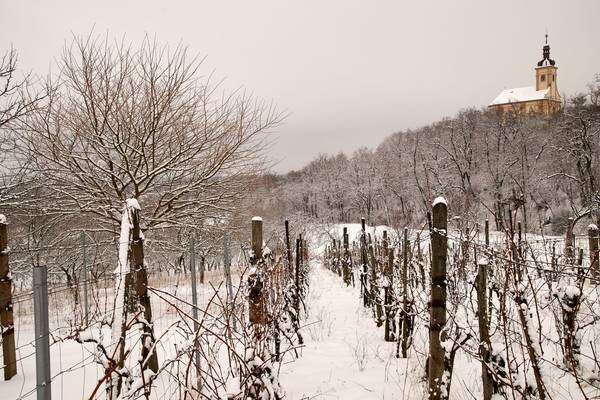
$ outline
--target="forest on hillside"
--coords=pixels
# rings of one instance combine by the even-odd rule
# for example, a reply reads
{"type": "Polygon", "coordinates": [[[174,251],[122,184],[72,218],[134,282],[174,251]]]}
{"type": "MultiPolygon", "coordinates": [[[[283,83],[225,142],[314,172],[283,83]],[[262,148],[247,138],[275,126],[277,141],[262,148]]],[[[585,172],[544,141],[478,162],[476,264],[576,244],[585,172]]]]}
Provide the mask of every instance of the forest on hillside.
{"type": "Polygon", "coordinates": [[[435,196],[446,196],[457,227],[487,218],[499,229],[509,223],[509,214],[523,222],[526,231],[540,233],[559,233],[565,231],[571,217],[575,222],[589,220],[599,223],[600,123],[600,75],[596,75],[586,92],[565,98],[562,110],[551,116],[510,113],[503,115],[483,109],[468,108],[451,117],[421,128],[396,132],[374,148],[362,148],[351,154],[320,155],[300,170],[282,176],[272,175],[263,180],[261,195],[269,200],[257,203],[262,215],[298,213],[320,222],[357,222],[364,216],[370,225],[383,224],[397,227],[421,225],[435,196]]]}

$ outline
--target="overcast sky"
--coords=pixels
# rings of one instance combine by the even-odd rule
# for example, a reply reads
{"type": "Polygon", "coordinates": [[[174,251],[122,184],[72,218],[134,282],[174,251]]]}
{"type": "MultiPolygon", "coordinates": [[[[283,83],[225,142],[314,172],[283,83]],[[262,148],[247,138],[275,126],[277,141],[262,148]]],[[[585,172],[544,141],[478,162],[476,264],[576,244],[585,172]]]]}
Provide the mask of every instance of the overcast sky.
{"type": "Polygon", "coordinates": [[[362,146],[374,146],[392,132],[428,124],[468,106],[484,107],[504,88],[534,85],[534,65],[540,58],[545,33],[548,29],[552,57],[557,61],[559,91],[570,94],[583,91],[596,73],[600,73],[600,1],[532,1],[514,0],[492,1],[477,0],[453,1],[282,1],[164,1],[92,1],[18,1],[0,0],[0,51],[12,44],[20,53],[21,67],[45,74],[72,34],[87,34],[93,29],[98,33],[138,40],[146,34],[156,35],[162,43],[184,43],[194,53],[206,56],[205,71],[225,80],[228,88],[243,87],[257,96],[274,102],[290,115],[278,130],[272,156],[279,161],[274,170],[281,172],[299,168],[319,153],[351,152],[362,146]]]}

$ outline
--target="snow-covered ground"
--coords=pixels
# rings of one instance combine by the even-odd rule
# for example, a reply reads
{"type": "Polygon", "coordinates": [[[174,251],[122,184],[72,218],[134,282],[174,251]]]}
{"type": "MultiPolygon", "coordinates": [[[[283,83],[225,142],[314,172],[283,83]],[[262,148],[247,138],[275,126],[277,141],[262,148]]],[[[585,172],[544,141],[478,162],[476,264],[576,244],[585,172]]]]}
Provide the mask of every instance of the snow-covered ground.
{"type": "MultiPolygon", "coordinates": [[[[406,360],[395,358],[395,343],[386,343],[383,339],[383,328],[376,328],[371,309],[363,309],[359,288],[346,287],[337,275],[318,264],[312,270],[312,283],[307,324],[317,320],[315,340],[307,344],[303,357],[283,373],[282,381],[292,399],[326,398],[354,399],[358,398],[381,399],[388,398],[421,399],[426,397],[425,364],[428,350],[428,294],[419,290],[412,292],[413,297],[421,307],[416,310],[413,340],[406,360]]],[[[539,354],[545,389],[552,398],[561,399],[598,398],[600,391],[590,383],[596,380],[597,373],[591,355],[598,344],[597,328],[593,322],[594,315],[599,315],[597,286],[587,281],[582,290],[584,301],[579,315],[580,323],[587,326],[580,334],[582,343],[581,368],[578,372],[582,378],[580,383],[565,369],[557,326],[562,325],[561,308],[556,299],[566,287],[578,293],[574,286],[573,270],[566,266],[550,291],[546,286],[546,282],[537,269],[529,271],[531,291],[525,289],[531,305],[529,324],[539,354]],[[534,292],[538,309],[533,304],[534,292]]],[[[482,399],[481,364],[477,358],[460,349],[455,358],[450,399],[482,399]]],[[[464,332],[472,334],[475,341],[466,347],[477,353],[478,322],[473,303],[474,271],[470,266],[467,278],[461,281],[462,303],[449,305],[449,312],[464,332]]],[[[528,234],[527,253],[534,252],[543,269],[550,270],[551,248],[554,243],[559,265],[566,265],[561,259],[564,249],[564,238],[528,234]]],[[[361,229],[359,224],[340,224],[313,230],[314,253],[322,254],[325,245],[342,238],[343,227],[347,228],[351,242],[357,240],[361,229]]],[[[519,322],[510,322],[511,334],[509,344],[515,363],[529,362],[523,346],[519,322]]],[[[505,346],[501,332],[496,331],[500,325],[498,312],[499,306],[497,294],[492,299],[494,305],[492,346],[502,357],[505,346]]],[[[530,367],[520,366],[513,377],[520,386],[534,385],[530,367]]],[[[380,237],[386,229],[394,244],[401,232],[381,226],[367,228],[367,233],[380,237]]],[[[587,237],[577,237],[573,247],[584,249],[583,266],[589,265],[587,237]]],[[[505,235],[500,232],[490,232],[491,245],[498,249],[505,248],[505,235]]],[[[448,231],[448,246],[455,249],[461,240],[459,232],[448,231]]],[[[428,251],[429,232],[421,231],[421,249],[425,255],[428,251]]],[[[409,230],[409,239],[413,244],[417,234],[417,230],[409,230]]],[[[483,244],[483,236],[481,231],[474,243],[483,244]]],[[[514,308],[508,317],[515,321],[514,308]]],[[[526,268],[534,268],[531,262],[526,268]]]]}
{"type": "MultiPolygon", "coordinates": [[[[72,298],[70,292],[63,291],[55,295],[50,294],[50,355],[53,399],[70,400],[88,399],[104,374],[103,367],[97,363],[95,358],[96,350],[94,343],[81,344],[72,339],[64,339],[72,332],[70,326],[73,322],[72,298]]],[[[26,301],[14,305],[15,317],[15,337],[17,352],[17,375],[8,381],[0,381],[0,400],[19,399],[34,399],[36,395],[36,368],[32,302],[26,301]]],[[[158,349],[159,362],[174,357],[175,347],[187,341],[173,326],[180,319],[175,308],[151,294],[155,335],[160,341],[158,349]]],[[[188,280],[190,275],[159,275],[150,280],[158,287],[184,302],[191,304],[191,286],[188,280]]],[[[198,286],[198,302],[201,308],[207,303],[214,292],[212,286],[218,287],[224,281],[223,270],[206,272],[206,283],[198,286]]],[[[167,374],[161,374],[155,383],[156,390],[154,398],[162,398],[178,392],[176,382],[169,380],[167,374]]],[[[110,328],[105,326],[101,331],[96,328],[84,332],[83,336],[96,337],[103,335],[103,342],[109,347],[111,336],[110,328]]],[[[106,290],[100,289],[91,296],[105,300],[109,308],[112,303],[112,287],[106,290]]],[[[139,346],[139,332],[137,328],[128,333],[131,347],[139,346]]],[[[101,385],[95,398],[105,399],[105,387],[101,385]]],[[[237,270],[234,277],[234,285],[238,284],[237,270]]],[[[131,357],[127,362],[136,362],[136,357],[131,357]]],[[[0,353],[0,363],[4,359],[0,353]]],[[[223,284],[221,292],[226,290],[223,284]]]]}
{"type": "Polygon", "coordinates": [[[339,277],[315,262],[312,269],[310,292],[307,302],[308,306],[308,316],[303,330],[307,343],[300,358],[282,368],[280,380],[290,400],[309,399],[423,399],[422,385],[416,385],[414,380],[420,378],[424,371],[422,366],[413,365],[414,358],[400,359],[395,357],[396,343],[384,342],[383,337],[383,329],[376,327],[372,314],[362,307],[358,288],[346,287],[339,277]]]}
{"type": "MultiPolygon", "coordinates": [[[[310,287],[306,301],[307,311],[301,330],[305,342],[298,359],[288,353],[279,367],[280,381],[288,399],[421,399],[426,397],[425,364],[428,343],[426,322],[428,318],[426,309],[422,308],[415,321],[415,331],[407,359],[396,358],[397,343],[384,341],[384,328],[376,326],[372,309],[363,308],[359,287],[346,287],[341,278],[324,267],[322,255],[325,246],[334,237],[340,239],[343,225],[328,226],[313,226],[309,233],[311,260],[310,287]]],[[[95,362],[93,344],[82,345],[72,340],[51,340],[52,390],[54,399],[74,400],[88,398],[103,373],[102,367],[95,362]]],[[[26,304],[15,304],[18,355],[18,375],[8,382],[0,382],[0,399],[34,398],[35,394],[35,354],[31,311],[26,304]]],[[[451,399],[481,399],[481,366],[478,360],[460,350],[456,357],[451,389],[451,399]]],[[[557,398],[580,398],[573,378],[560,369],[553,366],[559,358],[560,350],[551,344],[544,344],[544,360],[546,385],[557,398]]],[[[178,314],[164,302],[152,295],[156,336],[166,335],[159,349],[159,360],[174,353],[172,347],[184,341],[173,333],[172,325],[178,318],[178,314]]],[[[151,283],[189,302],[191,298],[190,286],[185,274],[151,283]]],[[[65,294],[63,305],[60,298],[51,303],[51,328],[61,326],[69,319],[69,296],[65,294]]],[[[152,392],[152,398],[166,398],[177,395],[177,383],[163,373],[155,383],[157,389],[152,392]]],[[[540,341],[556,340],[552,313],[543,304],[542,309],[540,341]]],[[[213,291],[208,283],[200,287],[200,303],[204,304],[213,291]]],[[[360,224],[348,224],[350,241],[356,240],[360,230],[360,224]]],[[[596,329],[587,328],[583,343],[596,341],[596,329]]],[[[216,287],[223,281],[222,272],[216,271],[208,276],[216,287]]],[[[597,289],[586,284],[585,295],[591,299],[597,299],[597,289]]],[[[369,227],[368,231],[380,237],[385,227],[369,227]]],[[[477,332],[477,318],[465,321],[469,328],[477,332]]],[[[428,233],[421,234],[423,253],[427,250],[428,233]]],[[[427,292],[415,294],[424,305],[427,301],[427,292]]],[[[492,242],[501,243],[501,233],[492,233],[492,242]]],[[[98,398],[105,398],[103,386],[98,392],[98,398]]],[[[530,237],[532,243],[542,241],[541,237],[530,237]]],[[[394,239],[398,233],[388,229],[388,234],[394,239]]],[[[415,239],[417,231],[409,231],[411,240],[415,239]]],[[[587,241],[580,239],[578,245],[585,248],[587,241]]],[[[561,242],[556,248],[559,255],[562,251],[561,242]]],[[[583,311],[588,312],[595,306],[591,304],[583,311]]],[[[107,326],[105,334],[110,339],[110,331],[107,326]]],[[[53,339],[61,338],[59,329],[53,339]]],[[[536,289],[541,293],[545,289],[543,285],[536,289]]]]}

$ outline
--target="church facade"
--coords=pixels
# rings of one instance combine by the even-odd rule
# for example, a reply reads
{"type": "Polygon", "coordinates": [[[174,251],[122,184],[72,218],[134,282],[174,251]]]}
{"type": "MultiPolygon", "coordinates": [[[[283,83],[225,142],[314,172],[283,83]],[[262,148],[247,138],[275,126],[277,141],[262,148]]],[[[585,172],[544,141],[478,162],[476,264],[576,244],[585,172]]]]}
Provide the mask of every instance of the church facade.
{"type": "Polygon", "coordinates": [[[537,63],[535,70],[535,86],[507,89],[503,90],[488,106],[488,109],[502,113],[509,111],[523,113],[535,113],[548,115],[559,111],[561,107],[561,99],[557,87],[557,69],[555,61],[550,58],[550,46],[547,41],[547,34],[546,37],[546,42],[543,47],[543,59],[537,63]]]}

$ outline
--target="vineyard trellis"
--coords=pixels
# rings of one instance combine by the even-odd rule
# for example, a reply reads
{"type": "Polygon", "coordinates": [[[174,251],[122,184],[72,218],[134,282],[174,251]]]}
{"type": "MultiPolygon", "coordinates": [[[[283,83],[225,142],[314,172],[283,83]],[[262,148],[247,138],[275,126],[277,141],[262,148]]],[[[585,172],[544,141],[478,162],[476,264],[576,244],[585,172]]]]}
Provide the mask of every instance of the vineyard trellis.
{"type": "MultiPolygon", "coordinates": [[[[1,304],[13,304],[3,310],[15,311],[14,324],[9,325],[2,317],[3,348],[12,348],[14,363],[4,355],[2,365],[6,377],[13,363],[17,374],[10,377],[19,387],[12,386],[17,399],[26,399],[37,394],[38,398],[50,399],[51,393],[65,388],[64,377],[82,377],[81,398],[186,398],[271,399],[282,398],[282,391],[277,381],[278,364],[300,356],[303,339],[299,331],[304,299],[308,290],[308,246],[297,227],[294,234],[298,235],[296,255],[289,244],[290,226],[286,220],[284,236],[278,229],[265,241],[253,234],[250,248],[241,240],[236,259],[231,258],[231,242],[225,233],[223,237],[222,262],[213,261],[205,272],[206,283],[198,282],[193,235],[189,241],[189,273],[194,275],[192,283],[188,272],[167,273],[150,269],[144,255],[145,238],[141,230],[141,209],[136,200],[129,199],[123,210],[119,242],[88,243],[82,239],[81,247],[73,246],[72,251],[102,247],[111,248],[118,253],[118,265],[112,275],[87,274],[85,266],[76,282],[47,279],[47,267],[40,264],[34,268],[45,277],[33,285],[33,290],[20,290],[7,278],[9,299],[0,291],[1,304]],[[259,327],[250,317],[253,285],[258,275],[263,293],[263,320],[259,327]],[[47,315],[46,330],[38,332],[39,314],[47,315]],[[47,369],[32,361],[46,354],[47,369]],[[30,311],[33,297],[37,298],[35,319],[30,311]],[[34,321],[37,335],[31,335],[30,328],[34,321]],[[14,344],[7,339],[12,332],[16,334],[14,344]],[[38,385],[30,379],[38,374],[38,385]]],[[[6,276],[10,279],[7,219],[2,217],[0,244],[3,244],[0,267],[6,267],[6,276]]],[[[13,252],[45,252],[45,248],[30,248],[13,252]]]]}
{"type": "MultiPolygon", "coordinates": [[[[481,396],[486,400],[495,395],[504,398],[571,398],[575,392],[582,398],[594,398],[600,394],[600,361],[598,350],[600,336],[596,334],[600,320],[597,280],[598,272],[598,228],[593,224],[588,227],[587,236],[575,236],[572,224],[564,238],[538,236],[524,233],[520,223],[512,219],[502,232],[489,233],[489,221],[461,223],[461,230],[448,227],[447,206],[444,199],[437,198],[425,226],[416,230],[366,227],[363,219],[360,229],[352,239],[352,251],[340,255],[338,234],[330,232],[331,242],[324,250],[324,265],[339,276],[345,266],[352,266],[351,274],[360,277],[362,302],[378,326],[385,322],[383,335],[385,342],[393,338],[397,348],[396,357],[423,357],[423,377],[427,382],[429,399],[446,399],[450,397],[453,369],[457,355],[461,354],[481,365],[481,396]],[[554,384],[558,376],[568,376],[560,383],[570,388],[564,392],[554,384]],[[420,342],[419,337],[429,338],[420,342]]],[[[344,227],[341,240],[347,242],[348,228],[344,227]]]]}

